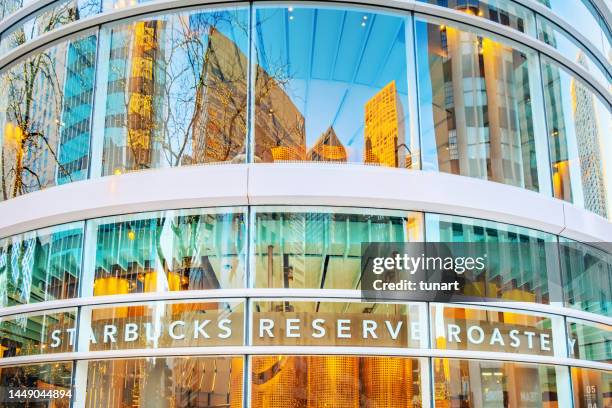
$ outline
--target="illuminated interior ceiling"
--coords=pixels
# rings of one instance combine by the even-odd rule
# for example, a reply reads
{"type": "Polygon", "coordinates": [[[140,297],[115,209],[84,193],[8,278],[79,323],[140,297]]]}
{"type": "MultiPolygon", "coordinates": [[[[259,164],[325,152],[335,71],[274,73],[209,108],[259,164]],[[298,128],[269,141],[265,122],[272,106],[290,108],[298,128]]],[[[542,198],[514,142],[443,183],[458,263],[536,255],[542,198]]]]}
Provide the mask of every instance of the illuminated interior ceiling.
{"type": "MultiPolygon", "coordinates": [[[[330,118],[323,119],[322,129],[310,130],[311,123],[307,123],[308,144],[312,144],[329,126],[334,126],[343,140],[349,139],[349,146],[363,128],[356,119],[352,121],[360,127],[347,134],[348,125],[338,124],[344,114],[363,109],[364,102],[396,78],[405,78],[406,41],[404,32],[405,20],[396,16],[333,9],[291,8],[261,8],[257,10],[256,23],[259,46],[257,50],[258,64],[269,73],[281,71],[283,76],[291,78],[287,91],[294,103],[306,118],[320,117],[326,109],[330,118]],[[371,61],[380,62],[374,65],[371,61]]],[[[407,95],[407,80],[397,82],[398,94],[407,95]]]]}

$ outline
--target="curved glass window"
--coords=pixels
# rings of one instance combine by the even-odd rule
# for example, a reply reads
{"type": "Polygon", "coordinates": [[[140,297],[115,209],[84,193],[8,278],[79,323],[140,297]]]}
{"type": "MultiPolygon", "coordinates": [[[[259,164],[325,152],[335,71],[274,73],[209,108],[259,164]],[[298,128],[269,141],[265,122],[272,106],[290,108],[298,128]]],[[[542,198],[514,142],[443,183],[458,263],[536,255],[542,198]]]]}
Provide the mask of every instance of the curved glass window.
{"type": "Polygon", "coordinates": [[[559,257],[557,251],[549,251],[545,243],[556,243],[556,236],[534,230],[498,223],[474,219],[434,214],[425,214],[425,225],[428,242],[483,242],[488,244],[489,262],[482,272],[471,271],[470,275],[466,274],[466,288],[474,287],[476,292],[492,299],[501,299],[542,303],[549,303],[551,299],[561,299],[560,286],[559,257]],[[520,243],[526,245],[506,245],[509,243],[520,243]]]}
{"type": "Polygon", "coordinates": [[[535,17],[533,11],[512,0],[420,0],[436,5],[464,12],[472,16],[477,16],[507,26],[524,33],[535,36],[535,17]]]}
{"type": "Polygon", "coordinates": [[[568,344],[571,357],[580,359],[612,363],[612,326],[585,321],[571,318],[567,318],[568,344]]]}
{"type": "Polygon", "coordinates": [[[86,381],[79,390],[87,390],[83,407],[96,408],[100,407],[117,408],[131,407],[136,408],[209,408],[216,407],[239,408],[243,407],[243,357],[166,357],[162,358],[124,359],[79,362],[78,369],[86,372],[86,381]]]}
{"type": "Polygon", "coordinates": [[[88,245],[86,260],[87,282],[83,291],[91,291],[89,295],[99,296],[119,294],[245,287],[246,236],[245,213],[243,208],[229,209],[218,208],[213,210],[181,210],[103,218],[88,222],[88,227],[93,241],[88,245]]]}
{"type": "Polygon", "coordinates": [[[62,26],[86,17],[99,13],[100,9],[100,0],[63,0],[65,1],[56,2],[20,21],[2,34],[0,42],[0,56],[23,44],[36,38],[47,32],[54,30],[62,26]]]}
{"type": "Polygon", "coordinates": [[[567,368],[563,367],[506,362],[467,360],[444,359],[434,358],[433,364],[435,408],[441,408],[459,406],[467,408],[486,407],[506,407],[510,408],[529,407],[570,407],[569,382],[563,381],[567,376],[567,368]]]}
{"type": "Polygon", "coordinates": [[[595,77],[601,84],[608,89],[612,89],[612,79],[609,72],[597,61],[593,55],[569,35],[567,32],[545,18],[538,16],[538,39],[555,48],[562,54],[570,60],[579,64],[595,77]]]}
{"type": "Polygon", "coordinates": [[[4,358],[74,351],[76,343],[76,320],[77,308],[61,310],[54,310],[49,312],[14,315],[0,318],[0,358],[4,358]]]}
{"type": "Polygon", "coordinates": [[[248,8],[237,8],[224,10],[207,10],[159,15],[125,23],[106,26],[101,30],[100,61],[99,105],[103,106],[96,118],[103,140],[101,169],[93,168],[92,175],[107,175],[145,169],[220,162],[244,162],[246,155],[247,78],[248,64],[248,8]]]}
{"type": "Polygon", "coordinates": [[[558,316],[550,316],[485,307],[481,308],[466,308],[450,305],[436,304],[431,306],[432,341],[435,348],[453,350],[465,350],[545,355],[551,356],[556,355],[563,357],[565,336],[563,328],[563,319],[558,316]]]}
{"type": "Polygon", "coordinates": [[[16,11],[21,8],[26,6],[31,3],[32,3],[36,0],[3,0],[0,4],[0,20],[1,20],[9,16],[16,11]]]}
{"type": "Polygon", "coordinates": [[[320,356],[253,356],[252,361],[251,399],[250,406],[254,408],[316,407],[349,407],[354,408],[377,407],[395,408],[406,407],[422,408],[421,387],[421,369],[427,366],[426,360],[395,357],[320,356]]]}
{"type": "Polygon", "coordinates": [[[612,253],[608,244],[608,252],[592,246],[560,238],[561,266],[565,302],[566,306],[608,316],[612,316],[612,253]]]}
{"type": "Polygon", "coordinates": [[[118,306],[102,306],[82,307],[81,312],[81,322],[87,321],[89,325],[80,327],[80,338],[79,351],[98,351],[132,349],[224,346],[238,346],[244,344],[244,303],[240,300],[231,300],[215,299],[206,301],[167,301],[125,303],[118,306]]]}
{"type": "Polygon", "coordinates": [[[353,289],[360,288],[361,242],[404,242],[422,239],[422,215],[418,213],[379,210],[349,209],[336,209],[317,207],[300,208],[278,207],[255,207],[254,256],[255,270],[254,287],[290,288],[353,289]]]}
{"type": "Polygon", "coordinates": [[[256,346],[328,346],[427,348],[426,321],[426,308],[424,303],[366,303],[355,301],[348,302],[327,300],[323,301],[289,300],[277,299],[273,300],[254,300],[251,306],[252,314],[252,344],[256,346]]]}
{"type": "Polygon", "coordinates": [[[410,125],[408,92],[407,54],[408,40],[407,17],[376,12],[371,10],[320,8],[302,6],[277,8],[272,6],[255,8],[256,59],[252,69],[255,77],[254,162],[304,161],[345,163],[349,162],[401,168],[418,167],[418,136],[409,134],[410,125]]]}
{"type": "Polygon", "coordinates": [[[92,34],[61,43],[31,56],[0,74],[0,146],[2,157],[0,164],[0,201],[45,188],[87,178],[89,158],[90,123],[92,108],[93,84],[97,37],[92,34]]]}
{"type": "Polygon", "coordinates": [[[605,23],[589,0],[577,0],[573,1],[561,0],[534,0],[549,8],[565,20],[567,24],[577,28],[590,42],[606,56],[610,59],[609,53],[611,40],[611,34],[605,23]]]}
{"type": "Polygon", "coordinates": [[[612,373],[609,371],[604,371],[580,368],[572,368],[572,378],[574,398],[574,408],[607,407],[612,401],[612,373]]]}
{"type": "Polygon", "coordinates": [[[471,30],[447,25],[443,22],[427,21],[416,19],[415,24],[423,169],[462,175],[495,181],[545,193],[549,191],[546,144],[542,112],[540,83],[537,54],[527,49],[517,48],[471,30]]]}
{"type": "Polygon", "coordinates": [[[610,218],[612,214],[610,207],[612,203],[612,161],[608,157],[612,147],[612,141],[608,134],[612,126],[612,114],[608,107],[580,81],[573,77],[563,69],[542,55],[542,67],[544,82],[544,90],[552,169],[553,191],[555,197],[571,202],[578,206],[593,212],[605,218],[610,218]]]}
{"type": "Polygon", "coordinates": [[[83,222],[77,222],[21,234],[0,240],[0,307],[2,307],[60,299],[77,298],[80,278],[83,234],[83,222]]]}

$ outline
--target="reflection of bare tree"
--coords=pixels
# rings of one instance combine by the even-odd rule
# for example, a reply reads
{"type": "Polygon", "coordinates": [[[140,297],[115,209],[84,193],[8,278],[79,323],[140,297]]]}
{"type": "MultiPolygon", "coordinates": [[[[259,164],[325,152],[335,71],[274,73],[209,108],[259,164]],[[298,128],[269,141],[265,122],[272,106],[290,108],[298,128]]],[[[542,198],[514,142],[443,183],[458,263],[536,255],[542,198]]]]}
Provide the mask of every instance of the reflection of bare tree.
{"type": "Polygon", "coordinates": [[[112,66],[109,76],[109,94],[112,93],[110,82],[121,83],[123,103],[121,114],[113,115],[113,127],[122,128],[126,154],[112,152],[114,140],[106,139],[105,173],[113,172],[116,168],[124,167],[129,170],[162,166],[227,161],[244,152],[246,135],[247,89],[247,61],[239,46],[221,32],[224,28],[231,27],[236,41],[246,43],[248,26],[242,13],[213,12],[187,15],[174,15],[166,20],[139,21],[113,34],[112,53],[119,54],[128,64],[119,63],[112,66]],[[122,43],[118,39],[123,35],[126,40],[122,43]]]}
{"type": "MultiPolygon", "coordinates": [[[[11,198],[26,193],[31,190],[43,188],[48,181],[43,178],[37,163],[47,151],[53,162],[59,164],[56,151],[57,135],[59,133],[62,92],[55,65],[54,50],[39,54],[7,72],[5,84],[8,93],[6,117],[7,121],[5,128],[5,140],[2,152],[2,185],[3,199],[11,198]],[[56,118],[55,123],[50,124],[32,111],[36,102],[40,104],[47,104],[46,108],[52,110],[51,116],[56,118]],[[28,181],[28,175],[33,179],[34,183],[28,181]],[[45,96],[49,99],[44,101],[39,100],[45,96]],[[52,128],[51,132],[47,133],[47,129],[52,128]],[[42,89],[48,94],[43,94],[42,89]]],[[[60,171],[64,171],[60,164],[60,171]]]]}
{"type": "Polygon", "coordinates": [[[42,34],[69,23],[80,19],[82,15],[89,15],[98,12],[100,7],[99,0],[69,0],[59,3],[55,3],[51,6],[39,12],[2,38],[2,50],[13,49],[42,34]]]}
{"type": "MultiPolygon", "coordinates": [[[[5,95],[5,118],[4,139],[0,160],[2,198],[6,200],[55,183],[55,173],[57,168],[58,177],[72,178],[69,171],[61,164],[58,155],[58,149],[62,119],[63,87],[65,79],[65,60],[68,47],[73,47],[77,52],[80,46],[77,41],[69,45],[61,44],[31,57],[7,71],[1,81],[5,95]]],[[[31,31],[45,32],[79,18],[74,0],[52,8],[36,17],[29,27],[31,31]]],[[[25,25],[12,33],[7,41],[11,41],[10,47],[16,47],[26,42],[33,35],[27,36],[25,25]]],[[[92,5],[96,0],[90,0],[92,5]]]]}

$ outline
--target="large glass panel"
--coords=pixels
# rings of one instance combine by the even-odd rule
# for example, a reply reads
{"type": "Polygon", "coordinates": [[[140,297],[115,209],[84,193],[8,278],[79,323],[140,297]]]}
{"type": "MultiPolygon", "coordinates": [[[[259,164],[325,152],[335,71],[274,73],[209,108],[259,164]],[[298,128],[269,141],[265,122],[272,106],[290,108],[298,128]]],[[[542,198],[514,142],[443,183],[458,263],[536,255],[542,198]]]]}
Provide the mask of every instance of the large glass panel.
{"type": "Polygon", "coordinates": [[[35,13],[30,15],[24,20],[19,21],[18,23],[2,34],[0,45],[0,56],[19,46],[38,37],[43,34],[70,23],[90,16],[100,12],[100,0],[63,0],[65,1],[55,2],[51,5],[35,13]]]}
{"type": "Polygon", "coordinates": [[[610,59],[612,55],[607,54],[610,48],[610,32],[605,23],[589,0],[577,0],[573,1],[561,0],[533,0],[540,3],[554,11],[558,15],[569,25],[577,29],[583,35],[598,49],[606,56],[610,59]]]}
{"type": "Polygon", "coordinates": [[[432,342],[435,347],[440,349],[531,354],[565,357],[564,352],[565,333],[563,325],[563,318],[559,316],[547,316],[534,313],[522,312],[485,307],[479,308],[474,307],[470,308],[439,304],[431,305],[432,315],[432,342]]]}
{"type": "Polygon", "coordinates": [[[36,0],[3,0],[0,4],[0,20],[1,20],[9,16],[20,8],[26,6],[36,0]]]}
{"type": "Polygon", "coordinates": [[[541,101],[541,93],[537,54],[529,49],[505,43],[487,34],[486,36],[466,27],[449,26],[445,22],[416,20],[416,43],[423,169],[462,175],[504,183],[546,193],[550,191],[548,178],[547,151],[541,101]]]}
{"type": "MultiPolygon", "coordinates": [[[[565,304],[570,307],[603,315],[612,316],[612,252],[605,251],[600,248],[561,238],[560,241],[561,267],[563,282],[565,304]]],[[[612,248],[609,244],[608,249],[612,248]]]]}
{"type": "Polygon", "coordinates": [[[424,360],[395,357],[318,356],[254,356],[252,359],[251,408],[323,407],[364,408],[369,407],[402,408],[409,407],[422,408],[421,387],[421,368],[428,366],[424,360]]]}
{"type": "Polygon", "coordinates": [[[87,175],[89,159],[90,121],[94,81],[94,70],[97,40],[94,34],[61,43],[31,56],[7,70],[0,77],[0,130],[1,134],[0,153],[0,200],[4,200],[54,185],[85,179],[87,175]]]}
{"type": "Polygon", "coordinates": [[[88,230],[93,242],[88,246],[86,259],[87,283],[83,290],[95,296],[133,293],[235,288],[245,287],[246,237],[245,210],[241,208],[219,208],[196,210],[177,210],[112,217],[92,220],[88,224],[88,230]]]}
{"type": "Polygon", "coordinates": [[[553,191],[555,197],[568,201],[604,217],[612,217],[610,206],[612,202],[612,160],[608,159],[612,151],[612,140],[609,136],[612,125],[612,115],[607,105],[598,98],[581,82],[547,58],[542,57],[542,67],[544,82],[544,92],[552,168],[553,191]]]}
{"type": "Polygon", "coordinates": [[[220,346],[237,346],[244,345],[244,301],[238,300],[215,299],[206,301],[168,301],[125,303],[120,306],[99,306],[82,308],[79,351],[97,351],[131,349],[189,347],[220,346]]]}
{"type": "Polygon", "coordinates": [[[48,312],[16,315],[0,318],[0,358],[34,355],[73,351],[76,343],[76,308],[61,310],[56,310],[48,312]]]}
{"type": "Polygon", "coordinates": [[[0,307],[60,299],[65,299],[77,297],[80,277],[83,233],[83,222],[77,222],[21,234],[0,240],[0,307]]]}
{"type": "Polygon", "coordinates": [[[611,363],[612,363],[612,326],[585,321],[571,318],[567,318],[567,325],[570,356],[574,358],[611,363]]]}
{"type": "Polygon", "coordinates": [[[424,303],[406,303],[402,304],[384,303],[364,303],[356,301],[349,302],[328,300],[324,301],[277,300],[257,300],[252,303],[253,316],[251,325],[252,329],[252,344],[256,346],[328,346],[424,348],[428,346],[426,330],[427,311],[424,303]]]}
{"type": "Polygon", "coordinates": [[[270,6],[255,8],[256,60],[252,69],[255,77],[255,141],[254,162],[304,161],[345,163],[349,162],[403,168],[418,168],[418,137],[409,133],[410,119],[408,113],[408,77],[407,68],[408,18],[401,15],[347,8],[340,9],[300,6],[279,8],[270,6]]]}
{"type": "Polygon", "coordinates": [[[564,376],[560,371],[568,369],[559,367],[507,362],[467,360],[441,359],[437,358],[433,360],[434,374],[434,392],[436,408],[458,407],[467,408],[537,408],[568,407],[572,404],[566,396],[570,388],[559,380],[564,376]]]}
{"type": "Polygon", "coordinates": [[[464,12],[469,15],[481,17],[530,35],[535,37],[535,19],[533,11],[511,0],[421,0],[432,4],[464,12]]]}
{"type": "Polygon", "coordinates": [[[572,377],[574,400],[574,408],[582,408],[609,407],[612,403],[612,372],[580,368],[572,368],[572,377]]]}
{"type": "Polygon", "coordinates": [[[241,408],[243,391],[243,357],[169,357],[163,358],[129,359],[84,362],[78,368],[87,371],[86,398],[83,406],[87,408],[126,408],[216,408],[220,407],[241,408]]]}
{"type": "Polygon", "coordinates": [[[612,89],[612,79],[604,67],[597,61],[593,55],[567,33],[567,32],[548,20],[538,15],[538,38],[542,41],[555,48],[566,57],[582,66],[590,73],[606,88],[612,89]]]}
{"type": "Polygon", "coordinates": [[[422,240],[422,214],[409,212],[363,209],[308,207],[255,207],[255,226],[253,247],[255,268],[254,287],[295,288],[347,289],[359,289],[361,272],[361,242],[405,242],[422,240]]]}
{"type": "Polygon", "coordinates": [[[486,243],[488,256],[487,267],[481,271],[475,269],[464,274],[466,293],[469,288],[474,287],[473,292],[495,299],[544,303],[562,300],[560,285],[559,257],[556,245],[556,236],[534,230],[493,222],[467,218],[434,214],[426,214],[427,242],[477,242],[486,243]]]}
{"type": "Polygon", "coordinates": [[[106,175],[146,169],[218,162],[244,162],[246,155],[246,140],[248,45],[248,10],[243,7],[224,10],[205,10],[161,15],[104,27],[101,34],[101,60],[106,61],[102,69],[99,93],[106,96],[106,100],[100,99],[100,103],[107,104],[96,119],[103,137],[103,153],[101,174],[106,175]]]}
{"type": "Polygon", "coordinates": [[[25,365],[0,367],[0,403],[3,407],[12,408],[46,407],[53,408],[69,408],[73,391],[71,388],[71,382],[73,367],[72,362],[56,362],[54,363],[25,365]],[[53,398],[24,398],[16,397],[18,389],[25,393],[37,390],[57,393],[52,393],[53,398]]]}

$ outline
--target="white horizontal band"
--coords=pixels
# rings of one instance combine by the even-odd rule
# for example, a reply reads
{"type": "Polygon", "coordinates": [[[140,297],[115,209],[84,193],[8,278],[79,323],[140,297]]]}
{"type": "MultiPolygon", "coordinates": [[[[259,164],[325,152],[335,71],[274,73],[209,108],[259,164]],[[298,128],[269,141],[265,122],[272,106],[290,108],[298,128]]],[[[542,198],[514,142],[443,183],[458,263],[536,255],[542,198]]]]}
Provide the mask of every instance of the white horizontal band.
{"type": "MultiPolygon", "coordinates": [[[[543,53],[567,68],[584,81],[588,87],[606,100],[612,106],[612,92],[597,81],[595,77],[580,65],[561,54],[558,50],[528,35],[494,22],[455,10],[413,0],[360,0],[359,3],[365,6],[378,6],[416,12],[448,19],[480,28],[505,37],[526,45],[543,53]]],[[[221,0],[193,0],[186,4],[184,0],[162,0],[153,2],[141,4],[132,7],[104,12],[82,20],[78,20],[46,33],[33,40],[14,49],[0,58],[0,69],[4,69],[18,62],[36,49],[63,41],[77,33],[107,23],[135,16],[159,11],[204,5],[244,5],[249,3],[225,2],[221,0]]],[[[327,5],[343,3],[323,2],[327,5]]]]}
{"type": "Polygon", "coordinates": [[[0,360],[0,367],[4,366],[33,364],[45,362],[122,359],[129,358],[158,357],[225,356],[260,355],[352,355],[361,357],[370,356],[423,357],[517,362],[525,363],[570,366],[612,371],[612,364],[567,358],[550,356],[532,355],[513,353],[487,352],[460,350],[396,348],[374,347],[313,346],[215,346],[211,347],[191,347],[148,349],[132,349],[62,353],[16,357],[0,360]]]}
{"type": "MultiPolygon", "coordinates": [[[[117,295],[74,298],[0,308],[0,317],[28,313],[41,312],[85,306],[114,305],[119,306],[124,303],[185,300],[234,299],[282,298],[287,299],[315,301],[325,299],[361,302],[361,290],[329,289],[291,289],[245,288],[243,289],[225,289],[140,293],[117,295]]],[[[526,302],[474,302],[472,303],[452,303],[452,305],[479,306],[486,306],[528,312],[532,312],[569,317],[612,326],[612,318],[589,312],[551,305],[526,302]]]]}
{"type": "Polygon", "coordinates": [[[268,164],[234,164],[191,166],[143,171],[76,182],[41,190],[0,203],[0,237],[69,222],[113,215],[169,209],[254,205],[278,205],[360,207],[419,211],[464,216],[512,224],[560,235],[585,242],[612,242],[612,223],[597,215],[560,200],[521,188],[469,177],[434,172],[348,164],[297,163],[293,164],[272,163],[268,164]]]}

